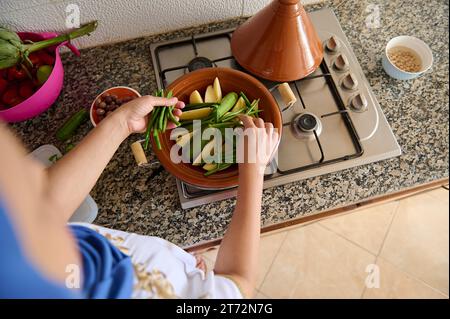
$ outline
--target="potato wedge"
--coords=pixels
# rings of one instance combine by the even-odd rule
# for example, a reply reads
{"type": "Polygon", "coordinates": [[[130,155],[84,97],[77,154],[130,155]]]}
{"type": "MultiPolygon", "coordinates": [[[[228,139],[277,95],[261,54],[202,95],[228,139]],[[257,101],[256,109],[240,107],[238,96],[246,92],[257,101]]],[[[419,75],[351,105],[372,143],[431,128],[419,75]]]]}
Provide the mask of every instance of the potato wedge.
{"type": "Polygon", "coordinates": [[[188,143],[194,134],[195,133],[191,132],[177,138],[176,143],[176,144],[182,148],[188,143]]]}
{"type": "Polygon", "coordinates": [[[203,100],[198,90],[196,90],[192,92],[190,96],[189,101],[190,104],[194,104],[203,103],[203,100]]]}
{"type": "Polygon", "coordinates": [[[203,169],[207,170],[205,171],[210,171],[216,168],[217,166],[217,164],[213,163],[209,163],[211,164],[205,164],[203,167],[203,169]]]}
{"type": "Polygon", "coordinates": [[[222,92],[220,82],[218,78],[216,77],[213,84],[213,87],[216,100],[215,102],[220,103],[222,99],[222,92]]]}
{"type": "Polygon", "coordinates": [[[209,85],[206,90],[205,95],[205,100],[204,98],[205,103],[216,103],[217,101],[215,94],[214,89],[212,85],[209,85]]]}
{"type": "Polygon", "coordinates": [[[192,120],[201,119],[208,116],[212,111],[213,109],[209,107],[205,107],[207,108],[202,108],[200,109],[183,112],[180,117],[180,119],[181,121],[186,120],[192,120]]]}
{"type": "Polygon", "coordinates": [[[241,96],[237,101],[233,108],[232,108],[231,112],[235,112],[245,108],[246,106],[244,99],[241,96]]]}
{"type": "Polygon", "coordinates": [[[193,162],[192,165],[194,166],[198,166],[202,165],[202,160],[201,151],[200,153],[193,162]]]}

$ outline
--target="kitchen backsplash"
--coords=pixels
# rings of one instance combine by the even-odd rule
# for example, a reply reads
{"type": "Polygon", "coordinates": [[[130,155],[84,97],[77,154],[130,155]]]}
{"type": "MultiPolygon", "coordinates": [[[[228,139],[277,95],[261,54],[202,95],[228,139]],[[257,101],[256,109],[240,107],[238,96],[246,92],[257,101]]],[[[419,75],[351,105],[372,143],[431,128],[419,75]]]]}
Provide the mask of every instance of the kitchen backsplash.
{"type": "MultiPolygon", "coordinates": [[[[0,25],[7,26],[19,31],[60,31],[66,29],[66,19],[73,11],[66,12],[69,4],[76,4],[79,9],[81,23],[97,19],[100,23],[98,29],[89,37],[84,37],[73,42],[81,48],[121,41],[134,38],[216,21],[224,20],[235,17],[252,15],[272,0],[125,0],[10,0],[0,0],[0,25]]],[[[305,4],[321,2],[321,0],[301,0],[305,4]]]]}

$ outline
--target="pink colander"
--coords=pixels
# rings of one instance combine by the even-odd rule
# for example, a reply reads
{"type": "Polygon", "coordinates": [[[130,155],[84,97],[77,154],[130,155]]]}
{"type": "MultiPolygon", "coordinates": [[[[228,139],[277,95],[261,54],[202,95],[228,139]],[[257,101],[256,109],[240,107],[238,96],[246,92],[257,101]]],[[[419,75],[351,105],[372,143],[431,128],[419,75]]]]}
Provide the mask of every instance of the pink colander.
{"type": "MultiPolygon", "coordinates": [[[[5,110],[0,110],[0,119],[1,119],[7,122],[17,122],[26,120],[35,117],[48,109],[55,101],[59,95],[63,85],[64,71],[60,56],[59,50],[61,46],[66,46],[75,54],[79,56],[80,54],[77,48],[67,41],[55,46],[54,45],[55,55],[55,61],[52,72],[46,82],[31,96],[22,102],[12,107],[5,110]]],[[[58,36],[58,34],[49,32],[38,33],[28,32],[19,32],[18,35],[23,40],[30,40],[35,42],[51,38],[58,36]]]]}

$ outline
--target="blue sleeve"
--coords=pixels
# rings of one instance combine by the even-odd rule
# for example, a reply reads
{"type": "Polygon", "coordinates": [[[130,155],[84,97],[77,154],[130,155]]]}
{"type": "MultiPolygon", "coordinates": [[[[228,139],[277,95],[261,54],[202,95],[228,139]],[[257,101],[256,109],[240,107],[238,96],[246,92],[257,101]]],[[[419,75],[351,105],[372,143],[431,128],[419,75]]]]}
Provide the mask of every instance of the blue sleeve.
{"type": "Polygon", "coordinates": [[[59,283],[54,282],[39,273],[26,257],[21,248],[15,234],[13,225],[10,222],[6,213],[5,205],[0,198],[0,254],[1,258],[0,267],[0,298],[59,298],[76,298],[81,296],[75,291],[70,290],[59,283]]]}
{"type": "Polygon", "coordinates": [[[104,237],[91,229],[80,226],[72,226],[71,230],[77,240],[82,258],[82,284],[81,291],[68,289],[61,283],[54,282],[42,275],[26,257],[15,234],[14,226],[10,221],[6,213],[6,205],[0,200],[0,298],[50,298],[54,299],[69,298],[130,298],[132,294],[134,271],[130,257],[121,252],[104,237]]]}

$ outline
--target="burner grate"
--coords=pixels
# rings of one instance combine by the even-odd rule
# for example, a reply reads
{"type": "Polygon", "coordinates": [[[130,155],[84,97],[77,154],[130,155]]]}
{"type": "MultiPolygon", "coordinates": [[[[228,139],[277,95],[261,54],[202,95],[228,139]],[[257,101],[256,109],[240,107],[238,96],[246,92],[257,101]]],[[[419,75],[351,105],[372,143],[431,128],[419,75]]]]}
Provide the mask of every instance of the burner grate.
{"type": "MultiPolygon", "coordinates": [[[[320,158],[317,162],[307,165],[288,170],[283,171],[277,168],[278,173],[285,174],[295,173],[325,165],[327,165],[355,158],[362,156],[363,152],[364,152],[357,133],[343,101],[339,94],[334,81],[325,62],[323,60],[319,68],[322,70],[322,74],[316,75],[311,75],[302,79],[293,82],[302,105],[303,109],[307,110],[305,103],[299,88],[297,82],[301,82],[321,78],[325,78],[328,85],[333,95],[338,107],[338,111],[325,114],[319,116],[322,118],[339,115],[341,116],[351,137],[355,149],[354,153],[345,155],[340,157],[327,160],[325,160],[325,154],[317,130],[313,130],[313,134],[320,152],[320,158]]],[[[283,126],[291,126],[293,122],[283,123],[283,126]]],[[[288,107],[282,111],[288,110],[288,107]]]]}
{"type": "MultiPolygon", "coordinates": [[[[317,131],[313,129],[313,135],[320,153],[320,157],[316,162],[306,165],[283,171],[278,168],[270,174],[265,176],[265,180],[271,179],[273,175],[286,175],[300,172],[319,167],[353,159],[361,156],[364,152],[357,133],[347,109],[340,96],[337,88],[327,64],[323,60],[319,68],[323,72],[320,74],[313,74],[307,77],[289,83],[293,84],[298,95],[303,110],[309,110],[302,95],[299,86],[300,83],[317,79],[325,79],[327,85],[331,91],[338,109],[337,111],[320,115],[320,119],[332,116],[341,116],[351,138],[355,151],[356,152],[336,158],[326,159],[326,152],[321,142],[317,131]]],[[[161,45],[155,48],[155,59],[162,88],[168,87],[167,75],[169,72],[182,70],[185,74],[190,71],[190,63],[178,66],[161,69],[160,52],[165,49],[172,48],[177,45],[191,45],[193,49],[194,57],[191,61],[205,60],[210,61],[213,66],[217,67],[219,62],[231,60],[236,69],[246,72],[237,62],[232,55],[222,57],[214,59],[209,59],[200,55],[198,48],[198,41],[206,41],[225,36],[231,43],[231,36],[233,29],[228,32],[220,34],[214,34],[197,38],[194,36],[188,39],[161,45]]],[[[187,198],[206,195],[212,192],[211,190],[203,190],[183,184],[183,193],[187,198]]],[[[280,83],[274,83],[263,79],[259,79],[269,87],[275,88],[280,83]]],[[[283,126],[290,126],[293,122],[283,123],[283,126]]],[[[291,106],[282,109],[282,113],[290,109],[291,106]]]]}
{"type": "MultiPolygon", "coordinates": [[[[215,59],[208,59],[207,57],[199,56],[199,52],[198,48],[197,41],[206,41],[212,39],[212,38],[223,37],[223,33],[222,35],[213,35],[196,39],[193,34],[189,40],[180,41],[176,44],[180,45],[187,44],[191,44],[194,52],[194,58],[188,64],[172,67],[161,69],[161,64],[160,53],[163,49],[174,46],[174,44],[170,44],[158,46],[155,51],[156,61],[158,68],[159,72],[159,76],[165,89],[168,85],[167,80],[167,73],[174,71],[182,70],[186,73],[203,67],[200,67],[196,68],[191,66],[198,61],[199,63],[195,65],[203,64],[204,67],[210,67],[209,63],[211,63],[213,67],[218,67],[217,63],[228,60],[232,60],[237,64],[233,56],[227,56],[215,59]]],[[[231,42],[231,32],[225,34],[227,39],[231,42]]]]}

